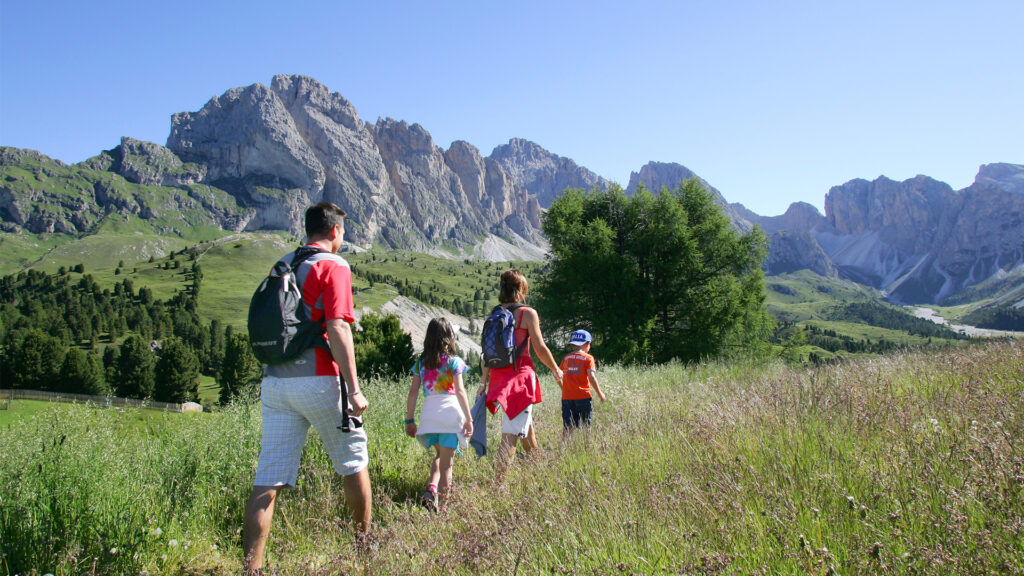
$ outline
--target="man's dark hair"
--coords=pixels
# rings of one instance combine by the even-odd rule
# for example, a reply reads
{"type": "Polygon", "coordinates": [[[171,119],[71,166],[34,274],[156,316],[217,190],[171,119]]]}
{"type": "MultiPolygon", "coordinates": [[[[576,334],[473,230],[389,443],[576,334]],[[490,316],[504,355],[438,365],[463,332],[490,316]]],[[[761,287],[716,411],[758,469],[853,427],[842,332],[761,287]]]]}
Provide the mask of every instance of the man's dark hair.
{"type": "Polygon", "coordinates": [[[322,236],[329,234],[334,227],[339,225],[344,226],[344,220],[346,212],[333,203],[324,201],[308,208],[305,214],[305,229],[307,237],[322,236]]]}

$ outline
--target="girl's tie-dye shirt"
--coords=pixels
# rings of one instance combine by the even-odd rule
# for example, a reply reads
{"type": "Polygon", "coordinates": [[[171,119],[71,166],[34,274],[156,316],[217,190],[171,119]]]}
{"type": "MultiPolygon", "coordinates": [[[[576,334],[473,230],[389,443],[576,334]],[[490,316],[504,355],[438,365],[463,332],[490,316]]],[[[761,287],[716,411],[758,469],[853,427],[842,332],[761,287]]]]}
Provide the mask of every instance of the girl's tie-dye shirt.
{"type": "Polygon", "coordinates": [[[426,369],[423,365],[423,359],[419,359],[411,370],[411,374],[420,376],[424,396],[435,394],[457,394],[454,385],[454,375],[466,373],[468,367],[462,359],[457,356],[440,355],[440,369],[426,369]]]}

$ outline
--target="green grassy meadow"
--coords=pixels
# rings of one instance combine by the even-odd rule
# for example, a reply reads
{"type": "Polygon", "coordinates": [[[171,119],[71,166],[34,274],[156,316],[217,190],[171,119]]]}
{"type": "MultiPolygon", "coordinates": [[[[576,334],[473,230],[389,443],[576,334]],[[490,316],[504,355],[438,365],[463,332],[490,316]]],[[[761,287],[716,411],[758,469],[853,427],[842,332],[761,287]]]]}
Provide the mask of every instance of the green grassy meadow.
{"type": "MultiPolygon", "coordinates": [[[[610,401],[596,406],[594,427],[562,437],[557,391],[548,374],[541,375],[547,400],[537,407],[537,424],[542,450],[514,463],[505,484],[495,482],[492,458],[460,457],[455,467],[456,491],[447,513],[433,516],[415,504],[425,481],[429,456],[400,430],[408,382],[365,382],[376,527],[368,541],[357,544],[347,522],[341,486],[315,433],[309,437],[297,487],[280,498],[266,558],[270,574],[1024,574],[1024,459],[1018,438],[1024,431],[1024,345],[1019,342],[990,342],[938,353],[906,352],[811,368],[736,360],[686,366],[604,367],[598,375],[610,401]]],[[[57,404],[27,413],[15,403],[0,422],[0,547],[0,574],[234,574],[240,569],[242,511],[252,479],[261,432],[258,405],[234,405],[216,413],[178,414],[57,404]]],[[[490,441],[496,444],[499,424],[490,419],[490,441]]]]}

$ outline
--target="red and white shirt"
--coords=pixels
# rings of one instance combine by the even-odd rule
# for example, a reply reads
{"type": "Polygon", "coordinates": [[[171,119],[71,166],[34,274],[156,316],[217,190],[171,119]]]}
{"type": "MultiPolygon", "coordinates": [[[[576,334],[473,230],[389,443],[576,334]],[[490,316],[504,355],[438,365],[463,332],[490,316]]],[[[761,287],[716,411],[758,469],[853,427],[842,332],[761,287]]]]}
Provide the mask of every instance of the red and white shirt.
{"type": "MultiPolygon", "coordinates": [[[[313,255],[299,264],[295,276],[302,289],[303,304],[313,321],[325,323],[329,320],[341,319],[349,323],[355,322],[351,270],[348,263],[339,255],[325,251],[313,255]]],[[[282,378],[317,376],[339,376],[340,370],[329,351],[318,346],[309,348],[292,361],[280,364],[264,366],[264,375],[282,378]]],[[[295,252],[284,255],[281,261],[290,263],[295,252]]]]}

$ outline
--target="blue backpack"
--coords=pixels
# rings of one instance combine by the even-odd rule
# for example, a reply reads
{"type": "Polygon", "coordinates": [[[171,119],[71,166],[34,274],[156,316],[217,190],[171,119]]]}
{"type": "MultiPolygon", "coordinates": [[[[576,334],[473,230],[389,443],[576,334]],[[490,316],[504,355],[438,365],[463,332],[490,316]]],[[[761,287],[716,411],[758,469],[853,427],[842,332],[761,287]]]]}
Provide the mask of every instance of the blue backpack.
{"type": "Polygon", "coordinates": [[[520,347],[515,345],[514,334],[516,326],[514,312],[524,305],[514,304],[506,308],[500,305],[494,308],[484,323],[481,335],[481,344],[484,366],[491,368],[500,368],[510,366],[514,366],[523,347],[529,342],[527,338],[520,347]]]}

